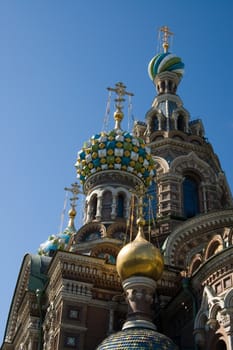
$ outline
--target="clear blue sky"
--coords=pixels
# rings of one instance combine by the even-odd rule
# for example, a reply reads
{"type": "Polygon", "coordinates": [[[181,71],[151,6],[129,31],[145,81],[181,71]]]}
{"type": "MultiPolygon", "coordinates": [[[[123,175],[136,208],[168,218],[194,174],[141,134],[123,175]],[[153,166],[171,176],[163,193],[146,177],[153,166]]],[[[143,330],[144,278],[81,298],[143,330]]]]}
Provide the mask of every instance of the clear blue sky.
{"type": "Polygon", "coordinates": [[[135,95],[133,99],[133,112],[135,119],[143,120],[155,95],[155,89],[147,74],[147,64],[157,50],[157,28],[167,24],[175,34],[172,51],[181,57],[185,64],[185,74],[178,92],[191,115],[191,119],[202,118],[206,131],[206,135],[219,156],[231,186],[233,187],[232,161],[233,131],[232,109],[233,93],[233,71],[232,67],[233,47],[233,0],[166,0],[33,0],[0,0],[0,148],[1,170],[0,174],[1,200],[0,220],[1,224],[0,284],[0,343],[3,336],[10,303],[23,257],[26,252],[36,253],[40,244],[51,234],[58,233],[65,194],[63,189],[77,179],[74,166],[77,151],[81,148],[83,141],[102,129],[107,97],[106,88],[122,80],[135,95]]]}

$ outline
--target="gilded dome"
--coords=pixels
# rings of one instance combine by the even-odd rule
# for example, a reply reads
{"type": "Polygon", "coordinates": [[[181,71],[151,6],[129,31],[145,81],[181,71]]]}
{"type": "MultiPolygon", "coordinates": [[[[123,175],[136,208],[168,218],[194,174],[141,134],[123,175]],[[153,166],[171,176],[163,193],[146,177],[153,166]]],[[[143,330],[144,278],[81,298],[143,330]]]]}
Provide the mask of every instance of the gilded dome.
{"type": "Polygon", "coordinates": [[[116,267],[122,281],[130,277],[135,276],[139,276],[148,277],[158,281],[163,271],[164,263],[163,258],[161,254],[159,249],[145,239],[139,228],[139,232],[135,240],[129,243],[122,248],[119,253],[117,257],[116,267]]]}
{"type": "Polygon", "coordinates": [[[176,56],[176,55],[166,52],[164,53],[160,53],[153,57],[149,63],[148,68],[148,73],[151,80],[155,80],[154,79],[159,73],[166,72],[172,72],[176,73],[179,77],[182,77],[184,73],[184,64],[181,59],[181,58],[176,56]]]}
{"type": "Polygon", "coordinates": [[[178,350],[177,346],[173,343],[171,339],[170,339],[164,335],[152,330],[144,328],[129,328],[110,335],[98,346],[96,350],[108,350],[112,349],[125,350],[130,350],[134,349],[141,350],[162,350],[160,349],[167,350],[178,350]]]}
{"type": "Polygon", "coordinates": [[[78,153],[77,161],[75,165],[77,170],[78,177],[83,185],[87,179],[92,175],[98,172],[109,170],[119,170],[134,174],[142,180],[148,187],[154,175],[154,162],[150,153],[150,149],[147,147],[142,139],[135,137],[131,134],[120,129],[115,129],[107,133],[105,132],[92,136],[90,140],[84,143],[83,148],[78,153]]]}

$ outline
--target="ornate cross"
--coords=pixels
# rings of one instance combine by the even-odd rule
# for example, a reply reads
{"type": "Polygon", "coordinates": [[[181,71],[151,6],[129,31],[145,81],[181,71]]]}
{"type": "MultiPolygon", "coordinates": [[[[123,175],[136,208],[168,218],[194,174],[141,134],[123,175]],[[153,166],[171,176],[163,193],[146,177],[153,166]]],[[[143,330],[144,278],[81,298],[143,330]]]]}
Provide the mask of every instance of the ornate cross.
{"type": "Polygon", "coordinates": [[[163,44],[162,45],[165,53],[169,52],[168,51],[169,45],[169,37],[173,36],[175,34],[173,33],[169,30],[168,26],[162,26],[159,30],[162,34],[163,32],[163,36],[162,40],[163,44]]]}
{"type": "Polygon", "coordinates": [[[122,107],[122,102],[123,102],[126,100],[122,97],[126,95],[130,96],[134,96],[134,94],[127,91],[126,90],[126,86],[121,82],[119,82],[115,84],[115,88],[108,87],[107,90],[115,92],[118,97],[115,100],[116,104],[116,108],[121,111],[123,106],[122,107]]]}
{"type": "Polygon", "coordinates": [[[65,187],[64,190],[67,191],[71,192],[73,195],[73,196],[71,199],[70,197],[71,205],[74,209],[76,206],[76,202],[78,199],[78,194],[82,193],[82,191],[80,189],[80,185],[76,182],[72,184],[71,183],[71,188],[65,187]]]}

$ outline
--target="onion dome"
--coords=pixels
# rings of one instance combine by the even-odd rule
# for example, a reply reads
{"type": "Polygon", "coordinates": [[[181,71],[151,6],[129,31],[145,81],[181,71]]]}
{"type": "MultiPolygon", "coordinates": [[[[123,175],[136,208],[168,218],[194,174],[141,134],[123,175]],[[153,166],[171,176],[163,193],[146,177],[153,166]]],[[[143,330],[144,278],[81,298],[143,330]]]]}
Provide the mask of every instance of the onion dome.
{"type": "Polygon", "coordinates": [[[39,255],[52,256],[56,250],[66,250],[67,247],[69,247],[71,238],[76,232],[74,225],[74,219],[76,215],[76,211],[73,207],[69,211],[69,222],[67,228],[62,232],[55,235],[50,235],[46,241],[40,245],[38,252],[39,255]]]}
{"type": "MultiPolygon", "coordinates": [[[[141,179],[147,187],[149,185],[154,175],[154,162],[150,153],[150,149],[145,144],[143,140],[134,136],[128,132],[124,132],[120,128],[116,128],[109,132],[102,132],[91,137],[89,141],[85,142],[81,151],[78,152],[78,156],[76,164],[77,173],[81,183],[84,184],[89,177],[98,172],[112,170],[124,171],[135,175],[141,179]]],[[[114,116],[115,120],[119,120],[123,117],[118,112],[114,116]]]]}
{"type": "Polygon", "coordinates": [[[177,74],[180,78],[183,76],[184,72],[184,64],[181,59],[181,58],[173,54],[168,52],[164,52],[164,53],[157,54],[157,55],[153,57],[149,63],[148,68],[148,73],[151,80],[153,81],[158,74],[165,72],[173,72],[177,74]]]}
{"type": "Polygon", "coordinates": [[[131,329],[126,329],[118,332],[111,335],[102,342],[97,348],[97,350],[105,350],[114,349],[123,350],[128,349],[147,350],[178,350],[177,346],[173,343],[171,339],[170,339],[164,335],[152,330],[144,328],[129,328],[131,329]]]}
{"type": "Polygon", "coordinates": [[[117,257],[116,267],[122,281],[130,277],[137,276],[141,276],[150,278],[156,280],[158,280],[162,274],[164,265],[164,261],[159,249],[157,248],[151,243],[145,239],[142,229],[142,224],[139,228],[138,233],[134,241],[130,242],[121,249],[117,257]]]}

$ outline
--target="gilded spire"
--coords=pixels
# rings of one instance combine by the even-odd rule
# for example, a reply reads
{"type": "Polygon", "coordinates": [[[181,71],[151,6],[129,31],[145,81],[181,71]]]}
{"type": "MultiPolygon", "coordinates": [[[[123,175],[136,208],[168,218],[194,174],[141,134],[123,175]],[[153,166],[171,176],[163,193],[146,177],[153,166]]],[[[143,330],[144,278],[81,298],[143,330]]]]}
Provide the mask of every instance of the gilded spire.
{"type": "Polygon", "coordinates": [[[146,190],[144,185],[141,185],[136,187],[136,190],[138,198],[138,217],[137,221],[138,229],[138,233],[136,239],[137,237],[141,237],[145,238],[143,230],[143,226],[145,225],[145,220],[143,216],[143,205],[144,207],[143,201],[144,195],[145,197],[146,190]]]}
{"type": "Polygon", "coordinates": [[[107,87],[108,91],[112,91],[116,93],[117,97],[115,100],[115,104],[116,110],[114,114],[115,124],[115,130],[121,130],[121,122],[124,116],[122,109],[123,109],[123,102],[125,101],[124,97],[125,95],[132,96],[134,94],[126,91],[126,86],[121,82],[119,82],[115,84],[115,88],[107,87]]]}
{"type": "Polygon", "coordinates": [[[169,37],[173,36],[175,34],[173,33],[169,30],[168,26],[162,26],[159,30],[162,34],[162,44],[164,51],[164,53],[167,53],[168,52],[169,44],[169,37]]]}

